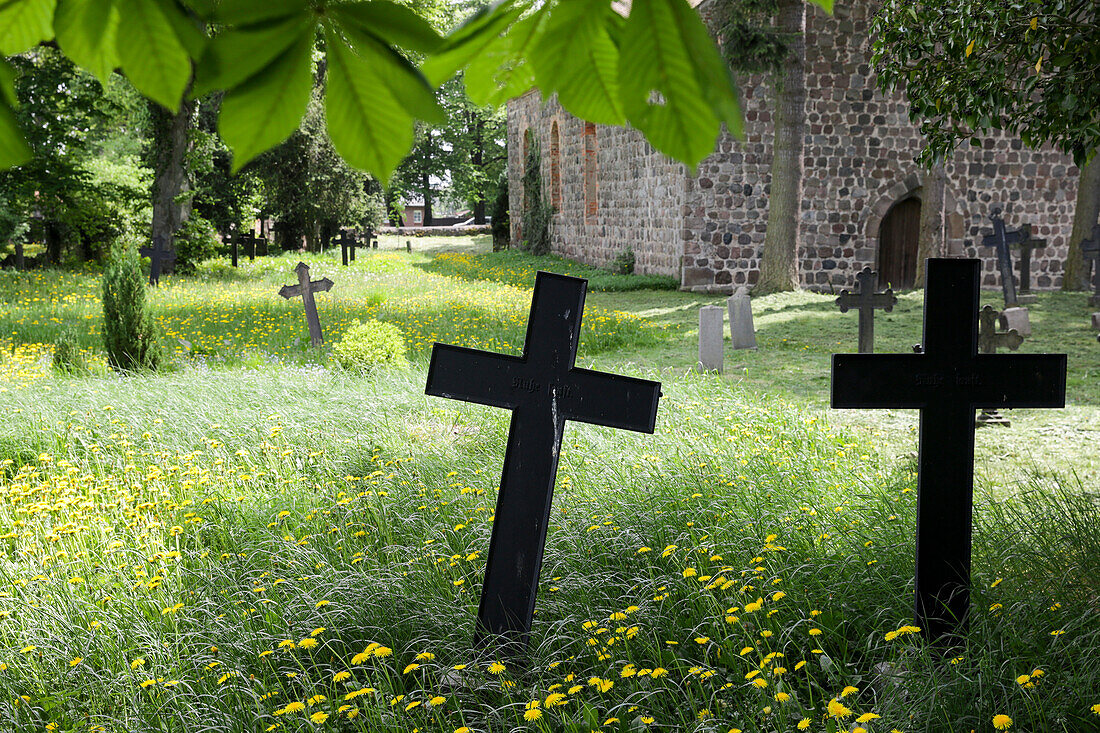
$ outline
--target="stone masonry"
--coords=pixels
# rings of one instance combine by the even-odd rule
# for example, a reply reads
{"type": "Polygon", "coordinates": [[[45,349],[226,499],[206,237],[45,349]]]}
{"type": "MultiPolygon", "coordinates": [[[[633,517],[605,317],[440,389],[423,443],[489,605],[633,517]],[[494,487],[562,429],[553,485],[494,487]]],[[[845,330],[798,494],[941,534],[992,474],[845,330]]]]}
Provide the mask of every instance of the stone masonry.
{"type": "MultiPolygon", "coordinates": [[[[724,133],[696,173],[656,152],[635,129],[588,125],[565,112],[553,97],[544,103],[535,89],[508,103],[509,179],[514,241],[520,241],[524,138],[538,139],[542,155],[542,174],[548,198],[557,208],[552,221],[552,245],[556,253],[595,265],[605,265],[627,247],[635,251],[636,272],[678,275],[683,289],[722,292],[757,281],[766,225],[772,136],[768,85],[756,76],[739,80],[746,126],[742,141],[724,133]]],[[[908,118],[904,94],[885,96],[878,91],[869,64],[869,24],[875,5],[867,0],[838,0],[832,17],[813,5],[807,5],[805,174],[800,229],[800,277],[805,288],[826,289],[850,286],[863,266],[877,267],[879,226],[893,204],[921,194],[922,168],[913,161],[922,146],[920,134],[908,118]]],[[[982,148],[961,148],[947,166],[945,232],[948,254],[983,258],[983,286],[999,285],[995,254],[978,246],[992,209],[999,206],[1010,229],[1028,221],[1049,246],[1032,254],[1032,288],[1058,288],[1073,218],[1078,171],[1067,156],[1051,149],[1027,150],[1019,139],[1002,136],[985,140],[982,148]]]]}

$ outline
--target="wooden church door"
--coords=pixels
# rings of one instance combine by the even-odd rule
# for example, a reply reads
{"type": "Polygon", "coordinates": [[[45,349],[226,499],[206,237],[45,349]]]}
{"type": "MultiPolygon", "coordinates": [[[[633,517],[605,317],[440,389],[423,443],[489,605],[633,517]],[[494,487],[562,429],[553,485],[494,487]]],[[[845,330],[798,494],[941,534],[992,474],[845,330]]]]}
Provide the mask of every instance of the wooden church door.
{"type": "Polygon", "coordinates": [[[881,287],[888,285],[896,289],[907,289],[913,287],[915,280],[921,203],[919,198],[912,197],[894,204],[881,222],[879,233],[878,268],[878,281],[881,287]]]}

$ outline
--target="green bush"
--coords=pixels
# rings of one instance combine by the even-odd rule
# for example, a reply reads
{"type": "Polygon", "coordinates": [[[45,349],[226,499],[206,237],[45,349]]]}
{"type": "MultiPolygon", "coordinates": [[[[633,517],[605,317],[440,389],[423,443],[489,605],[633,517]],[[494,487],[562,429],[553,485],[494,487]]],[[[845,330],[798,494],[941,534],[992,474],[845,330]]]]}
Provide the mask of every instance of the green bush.
{"type": "Polygon", "coordinates": [[[613,259],[608,269],[615,274],[630,275],[634,274],[635,262],[635,255],[632,248],[627,248],[613,259]]]}
{"type": "Polygon", "coordinates": [[[135,371],[145,369],[154,370],[160,365],[161,355],[158,344],[156,325],[145,307],[145,278],[136,249],[132,246],[120,246],[113,250],[103,276],[102,293],[104,316],[103,335],[108,364],[116,370],[135,371]]]}
{"type": "Polygon", "coordinates": [[[63,330],[55,340],[52,366],[58,372],[71,375],[83,375],[89,373],[89,365],[80,348],[79,341],[75,329],[70,327],[63,330]]]}
{"type": "Polygon", "coordinates": [[[407,362],[405,355],[406,345],[401,331],[394,325],[374,320],[369,320],[363,323],[355,320],[342,339],[333,346],[333,354],[340,365],[346,370],[363,374],[371,372],[377,365],[386,364],[404,366],[407,362]]]}
{"type": "Polygon", "coordinates": [[[525,240],[525,247],[532,255],[545,255],[550,251],[551,241],[549,226],[554,211],[552,205],[543,199],[541,168],[541,155],[537,141],[532,140],[525,161],[525,172],[523,178],[524,201],[523,206],[523,236],[525,240]]]}
{"type": "Polygon", "coordinates": [[[213,225],[201,216],[193,213],[180,227],[175,233],[174,240],[176,255],[175,271],[181,274],[194,274],[198,264],[207,259],[217,257],[219,243],[213,225]]]}
{"type": "Polygon", "coordinates": [[[492,203],[491,216],[492,247],[494,252],[508,249],[510,244],[509,189],[508,185],[507,170],[501,174],[492,203]]]}

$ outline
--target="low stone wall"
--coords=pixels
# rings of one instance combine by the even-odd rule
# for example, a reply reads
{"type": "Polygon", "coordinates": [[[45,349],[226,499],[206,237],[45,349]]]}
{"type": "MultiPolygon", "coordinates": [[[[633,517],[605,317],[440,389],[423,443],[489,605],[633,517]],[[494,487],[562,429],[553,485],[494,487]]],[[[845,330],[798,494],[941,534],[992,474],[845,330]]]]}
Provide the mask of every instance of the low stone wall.
{"type": "Polygon", "coordinates": [[[491,225],[472,225],[470,226],[456,226],[436,227],[432,226],[422,227],[381,227],[378,234],[416,237],[435,236],[469,236],[485,234],[491,234],[491,225]]]}

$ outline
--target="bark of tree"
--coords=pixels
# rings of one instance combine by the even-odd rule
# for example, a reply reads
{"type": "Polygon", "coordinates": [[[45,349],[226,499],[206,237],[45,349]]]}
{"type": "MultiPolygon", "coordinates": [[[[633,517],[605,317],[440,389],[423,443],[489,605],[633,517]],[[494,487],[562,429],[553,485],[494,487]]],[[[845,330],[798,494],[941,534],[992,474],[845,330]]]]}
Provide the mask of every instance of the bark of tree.
{"type": "MultiPolygon", "coordinates": [[[[484,163],[484,123],[479,117],[475,124],[475,137],[473,150],[471,154],[471,162],[474,169],[480,172],[483,171],[484,163]]],[[[485,200],[485,190],[480,190],[474,204],[473,211],[474,223],[482,226],[485,222],[486,205],[485,200]]]]}
{"type": "Polygon", "coordinates": [[[425,172],[421,174],[422,193],[424,202],[423,226],[431,226],[433,217],[432,210],[432,191],[430,183],[429,174],[425,172]]]}
{"type": "Polygon", "coordinates": [[[1073,227],[1070,237],[1061,290],[1071,291],[1092,289],[1086,281],[1087,272],[1081,251],[1081,242],[1090,236],[1100,214],[1100,155],[1096,155],[1082,170],[1079,177],[1073,227]]]}
{"type": "Polygon", "coordinates": [[[946,172],[942,163],[937,163],[929,170],[925,171],[923,184],[921,190],[921,205],[918,235],[918,248],[914,288],[924,288],[925,260],[930,257],[941,257],[946,253],[945,220],[945,200],[946,172]]]}
{"type": "Polygon", "coordinates": [[[152,236],[154,243],[158,236],[163,236],[168,248],[172,248],[175,234],[182,224],[189,218],[192,206],[190,197],[186,195],[191,189],[186,157],[192,146],[190,132],[195,123],[195,102],[185,96],[177,113],[173,114],[156,103],[149,102],[150,117],[153,125],[153,142],[155,146],[155,168],[153,190],[152,236]]]}
{"type": "Polygon", "coordinates": [[[776,107],[767,227],[763,248],[760,275],[753,293],[761,294],[799,289],[798,258],[801,198],[802,194],[805,115],[805,22],[806,12],[804,0],[779,0],[776,30],[791,37],[788,55],[776,77],[776,107]]]}

